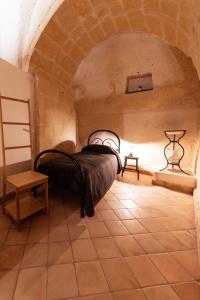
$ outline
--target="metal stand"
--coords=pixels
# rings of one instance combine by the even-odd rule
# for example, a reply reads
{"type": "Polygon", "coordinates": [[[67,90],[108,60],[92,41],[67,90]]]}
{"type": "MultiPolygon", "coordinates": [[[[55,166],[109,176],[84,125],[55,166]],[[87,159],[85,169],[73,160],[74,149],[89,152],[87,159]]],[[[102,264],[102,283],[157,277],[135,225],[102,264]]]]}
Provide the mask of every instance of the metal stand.
{"type": "Polygon", "coordinates": [[[161,171],[162,171],[168,168],[169,164],[170,166],[171,164],[173,171],[176,165],[177,166],[181,172],[187,175],[191,175],[187,173],[181,168],[180,163],[184,156],[185,151],[183,147],[179,142],[181,138],[185,135],[186,131],[187,130],[167,130],[163,132],[165,132],[165,135],[169,141],[169,143],[165,146],[164,151],[164,153],[167,163],[166,167],[160,170],[161,171]],[[171,151],[172,153],[173,154],[169,156],[167,152],[170,147],[172,147],[171,151]],[[175,153],[178,152],[179,152],[180,155],[179,156],[175,153]]]}

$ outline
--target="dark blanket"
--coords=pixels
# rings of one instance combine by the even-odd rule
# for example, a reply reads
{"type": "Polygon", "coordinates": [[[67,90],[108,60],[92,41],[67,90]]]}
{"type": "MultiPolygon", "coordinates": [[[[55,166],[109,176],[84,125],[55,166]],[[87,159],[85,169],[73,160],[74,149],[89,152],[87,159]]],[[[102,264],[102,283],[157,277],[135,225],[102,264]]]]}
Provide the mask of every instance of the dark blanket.
{"type": "MultiPolygon", "coordinates": [[[[116,176],[121,170],[121,164],[119,156],[117,152],[113,149],[107,146],[95,145],[90,145],[83,148],[81,152],[73,154],[73,157],[78,161],[80,165],[83,170],[85,178],[85,211],[88,216],[94,216],[94,211],[93,204],[95,200],[101,199],[108,190],[112,184],[116,176]]],[[[61,157],[49,160],[39,165],[40,166],[36,169],[40,172],[49,176],[49,183],[61,188],[65,188],[71,191],[76,192],[80,192],[81,182],[80,178],[80,174],[75,167],[73,162],[66,156],[61,157]]]]}

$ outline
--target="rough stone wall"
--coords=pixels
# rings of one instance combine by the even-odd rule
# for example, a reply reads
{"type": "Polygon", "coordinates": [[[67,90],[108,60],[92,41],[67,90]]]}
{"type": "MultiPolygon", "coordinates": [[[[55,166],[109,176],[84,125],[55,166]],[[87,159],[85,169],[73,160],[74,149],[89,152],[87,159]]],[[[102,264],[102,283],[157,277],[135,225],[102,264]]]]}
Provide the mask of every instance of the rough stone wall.
{"type": "Polygon", "coordinates": [[[46,72],[51,74],[56,80],[60,81],[66,85],[70,85],[74,75],[81,61],[89,52],[92,48],[113,34],[123,32],[131,32],[140,31],[154,34],[165,40],[170,44],[179,48],[188,56],[192,55],[192,45],[195,46],[193,42],[193,16],[196,8],[193,4],[196,0],[135,0],[71,0],[65,0],[49,22],[35,47],[30,63],[36,65],[46,72]]]}
{"type": "MultiPolygon", "coordinates": [[[[197,47],[193,41],[194,29],[198,30],[198,15],[196,8],[197,0],[133,0],[135,1],[127,0],[65,0],[56,12],[44,29],[34,49],[30,62],[30,67],[36,74],[41,73],[50,80],[53,85],[64,87],[69,100],[71,102],[71,91],[73,79],[81,62],[94,47],[112,35],[124,32],[133,32],[137,31],[150,33],[158,36],[166,41],[170,44],[180,48],[186,55],[191,56],[194,54],[196,63],[198,64],[198,52],[193,53],[193,48],[197,47]],[[196,12],[195,23],[194,27],[194,15],[196,12]]],[[[40,95],[37,102],[40,103],[40,95]]],[[[39,134],[43,134],[41,130],[39,134]]]]}
{"type": "Polygon", "coordinates": [[[36,75],[36,142],[37,147],[36,151],[39,152],[49,148],[57,148],[62,149],[68,152],[74,152],[76,145],[76,115],[73,102],[70,94],[66,87],[58,83],[54,80],[50,78],[40,71],[35,69],[31,69],[36,75]]]}
{"type": "Polygon", "coordinates": [[[169,46],[159,39],[144,33],[126,34],[116,35],[94,48],[85,60],[81,63],[74,80],[74,96],[76,103],[77,115],[80,143],[83,144],[85,139],[92,130],[103,128],[108,128],[117,132],[123,141],[122,150],[126,154],[131,151],[130,146],[133,145],[133,152],[140,157],[140,167],[148,171],[158,170],[165,166],[166,162],[163,153],[163,149],[168,141],[165,137],[163,131],[169,129],[186,129],[187,133],[182,142],[185,148],[186,152],[182,165],[183,168],[194,171],[194,165],[196,157],[197,145],[196,141],[200,124],[199,120],[200,106],[199,96],[200,90],[199,81],[191,60],[187,58],[177,49],[169,46]],[[143,73],[152,73],[154,87],[153,91],[148,91],[140,93],[129,94],[125,94],[126,86],[126,80],[128,75],[145,74],[143,73]]]}

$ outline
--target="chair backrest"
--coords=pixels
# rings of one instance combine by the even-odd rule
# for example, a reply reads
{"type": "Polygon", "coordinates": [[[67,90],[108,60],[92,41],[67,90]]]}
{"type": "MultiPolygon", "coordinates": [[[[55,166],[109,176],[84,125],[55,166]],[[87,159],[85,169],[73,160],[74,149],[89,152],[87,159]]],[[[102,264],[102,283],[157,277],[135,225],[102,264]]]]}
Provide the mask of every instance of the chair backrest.
{"type": "MultiPolygon", "coordinates": [[[[6,96],[2,96],[0,93],[0,112],[1,132],[2,147],[3,161],[3,178],[5,182],[5,180],[7,176],[7,168],[6,155],[6,151],[17,149],[28,148],[30,148],[31,156],[31,166],[33,170],[33,162],[34,164],[33,157],[33,149],[32,138],[31,117],[30,100],[28,99],[26,100],[8,97],[6,96]],[[3,103],[7,101],[12,101],[16,102],[21,103],[28,106],[28,122],[10,121],[11,120],[8,121],[4,120],[4,116],[3,103]],[[5,138],[6,140],[5,133],[5,127],[8,126],[28,126],[29,136],[29,144],[25,145],[18,145],[6,146],[5,143],[5,138]]],[[[28,130],[23,129],[26,131],[28,130]]]]}

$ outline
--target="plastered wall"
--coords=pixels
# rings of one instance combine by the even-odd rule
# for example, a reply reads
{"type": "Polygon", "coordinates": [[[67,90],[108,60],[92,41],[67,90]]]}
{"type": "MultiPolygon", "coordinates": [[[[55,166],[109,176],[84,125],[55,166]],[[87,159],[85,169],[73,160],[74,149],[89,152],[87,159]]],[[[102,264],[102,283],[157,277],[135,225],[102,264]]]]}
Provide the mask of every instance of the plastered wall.
{"type": "MultiPolygon", "coordinates": [[[[33,126],[32,128],[33,138],[33,142],[35,146],[35,136],[34,117],[35,113],[34,90],[34,78],[30,74],[23,72],[10,64],[1,59],[0,60],[0,91],[3,96],[13,97],[25,100],[29,98],[31,102],[32,122],[33,126]]],[[[13,173],[25,170],[25,169],[30,168],[30,151],[27,149],[21,149],[19,150],[11,150],[7,151],[6,160],[8,167],[8,172],[12,174],[13,173]]],[[[5,145],[8,146],[25,145],[29,144],[29,132],[27,126],[15,126],[6,125],[4,128],[5,145]]],[[[12,102],[5,100],[2,102],[3,106],[2,107],[3,111],[4,121],[27,122],[28,120],[28,116],[27,105],[16,102],[12,102]]],[[[0,138],[0,198],[2,194],[2,166],[3,162],[2,157],[2,148],[1,135],[0,138]]]]}
{"type": "Polygon", "coordinates": [[[124,142],[122,148],[123,155],[131,151],[140,157],[140,167],[149,171],[158,170],[165,166],[165,159],[163,153],[163,148],[167,142],[163,131],[169,129],[186,129],[187,133],[182,142],[185,148],[186,152],[182,165],[187,170],[194,171],[197,147],[197,140],[199,125],[200,102],[199,98],[200,88],[198,77],[191,60],[185,57],[182,52],[168,45],[156,37],[143,33],[128,33],[114,36],[93,49],[85,60],[83,60],[77,72],[73,83],[80,143],[84,143],[85,139],[92,130],[102,128],[108,128],[116,131],[124,142]],[[153,91],[131,94],[125,94],[127,76],[146,73],[152,72],[154,87],[153,91]]]}

